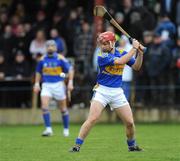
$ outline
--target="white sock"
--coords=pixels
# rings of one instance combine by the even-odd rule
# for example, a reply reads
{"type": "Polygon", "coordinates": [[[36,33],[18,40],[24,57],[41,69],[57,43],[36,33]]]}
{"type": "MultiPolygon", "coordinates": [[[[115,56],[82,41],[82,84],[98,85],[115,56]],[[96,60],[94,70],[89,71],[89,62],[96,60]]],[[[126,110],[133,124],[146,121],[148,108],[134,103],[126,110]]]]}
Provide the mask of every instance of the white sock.
{"type": "Polygon", "coordinates": [[[52,132],[52,128],[50,127],[46,127],[46,129],[48,132],[52,132]]]}

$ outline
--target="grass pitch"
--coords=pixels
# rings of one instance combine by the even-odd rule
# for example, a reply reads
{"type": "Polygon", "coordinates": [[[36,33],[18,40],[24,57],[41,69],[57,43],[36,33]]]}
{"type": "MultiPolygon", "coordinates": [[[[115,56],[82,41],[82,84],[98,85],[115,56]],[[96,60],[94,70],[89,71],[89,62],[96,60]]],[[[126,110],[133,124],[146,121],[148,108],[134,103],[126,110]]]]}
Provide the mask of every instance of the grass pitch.
{"type": "Polygon", "coordinates": [[[136,125],[137,131],[137,139],[140,146],[144,148],[144,152],[131,153],[127,151],[124,129],[122,125],[118,124],[100,124],[95,126],[86,140],[79,153],[69,153],[68,151],[70,147],[74,144],[74,140],[76,137],[80,127],[80,125],[71,125],[71,133],[70,137],[66,138],[62,137],[62,126],[55,124],[57,125],[53,125],[54,132],[54,136],[46,138],[41,137],[40,135],[43,129],[43,125],[27,126],[0,126],[0,161],[180,161],[180,125],[176,124],[150,124],[136,125]]]}

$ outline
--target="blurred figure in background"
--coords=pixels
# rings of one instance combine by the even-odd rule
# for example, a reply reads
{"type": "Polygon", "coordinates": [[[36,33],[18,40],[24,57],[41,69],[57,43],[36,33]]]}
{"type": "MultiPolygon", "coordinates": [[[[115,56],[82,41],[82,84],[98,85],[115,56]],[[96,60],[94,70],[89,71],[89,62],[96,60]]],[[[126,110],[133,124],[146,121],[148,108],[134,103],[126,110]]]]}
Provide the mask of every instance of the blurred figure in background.
{"type": "Polygon", "coordinates": [[[40,31],[37,31],[35,39],[32,40],[30,44],[30,49],[29,49],[32,56],[33,60],[37,61],[42,55],[45,55],[46,51],[46,44],[45,46],[46,42],[46,38],[45,34],[43,30],[38,30],[40,31]]]}
{"type": "Polygon", "coordinates": [[[143,87],[143,88],[139,89],[141,90],[136,91],[136,97],[138,101],[143,103],[147,106],[149,105],[150,99],[149,100],[150,96],[150,88],[149,90],[150,84],[150,80],[147,70],[148,62],[149,62],[148,58],[149,54],[149,50],[150,50],[153,43],[153,32],[151,31],[144,31],[143,34],[143,43],[147,48],[146,52],[144,53],[144,57],[142,67],[139,73],[136,73],[136,77],[137,79],[136,84],[137,84],[143,87]]]}
{"type": "Polygon", "coordinates": [[[23,21],[24,21],[26,17],[25,8],[23,3],[18,3],[16,6],[14,14],[18,16],[22,22],[23,21]]]}
{"type": "Polygon", "coordinates": [[[171,51],[170,50],[162,41],[161,35],[159,33],[155,33],[154,35],[153,44],[149,50],[149,52],[146,58],[148,59],[147,65],[147,69],[148,75],[150,79],[151,95],[151,102],[154,105],[158,104],[161,105],[169,104],[170,102],[171,97],[169,94],[169,90],[170,76],[171,78],[170,71],[170,66],[172,55],[171,51]]]}
{"type": "Polygon", "coordinates": [[[14,62],[13,63],[11,67],[10,65],[9,75],[17,79],[30,78],[31,74],[30,69],[29,62],[26,61],[25,55],[22,50],[18,50],[14,58],[14,62]]]}
{"type": "MultiPolygon", "coordinates": [[[[123,70],[122,79],[122,87],[127,100],[130,101],[131,89],[131,85],[133,77],[133,72],[132,68],[127,65],[126,64],[123,70]]],[[[130,43],[128,39],[125,35],[122,35],[120,39],[119,44],[120,49],[124,49],[127,53],[128,52],[132,49],[132,45],[130,43]]]]}
{"type": "Polygon", "coordinates": [[[177,25],[177,29],[178,37],[180,37],[180,0],[177,1],[176,10],[176,21],[175,21],[177,25]]]}
{"type": "Polygon", "coordinates": [[[13,52],[14,52],[13,54],[15,55],[17,51],[17,50],[21,50],[27,57],[29,54],[29,53],[28,49],[30,44],[30,40],[26,34],[25,29],[23,24],[18,24],[17,29],[17,31],[15,37],[15,44],[14,44],[15,46],[13,52]]]}
{"type": "Polygon", "coordinates": [[[161,16],[161,20],[155,29],[155,32],[159,34],[160,34],[162,42],[163,43],[169,47],[169,48],[173,48],[174,44],[175,46],[174,38],[175,40],[176,29],[175,25],[170,19],[167,14],[165,14],[161,16]]]}
{"type": "Polygon", "coordinates": [[[149,31],[144,31],[143,34],[143,43],[147,48],[146,52],[144,54],[142,67],[140,71],[139,72],[135,72],[134,75],[136,80],[135,83],[135,98],[136,106],[138,106],[140,107],[144,105],[148,106],[150,101],[150,88],[149,90],[150,85],[149,78],[147,70],[149,50],[152,44],[153,38],[153,32],[149,31]]]}
{"type": "Polygon", "coordinates": [[[161,0],[160,2],[161,6],[160,10],[161,8],[161,14],[165,14],[170,16],[171,20],[175,21],[173,20],[175,20],[176,9],[175,9],[177,4],[177,0],[161,0]]]}
{"type": "Polygon", "coordinates": [[[76,10],[71,10],[69,14],[69,16],[66,23],[66,33],[69,33],[63,36],[66,40],[67,45],[68,49],[68,55],[71,56],[77,56],[77,52],[75,48],[73,47],[79,44],[74,44],[79,42],[75,41],[83,34],[82,27],[81,23],[78,17],[76,10]]]}
{"type": "Polygon", "coordinates": [[[93,50],[93,36],[91,28],[91,25],[87,22],[83,22],[82,25],[82,32],[78,34],[74,41],[74,50],[76,57],[77,61],[82,62],[83,64],[83,72],[84,76],[90,76],[91,72],[92,74],[91,67],[92,58],[93,50]]]}
{"type": "Polygon", "coordinates": [[[65,38],[69,35],[65,34],[67,33],[66,25],[66,21],[63,15],[57,11],[56,11],[53,16],[52,19],[51,28],[56,28],[62,35],[61,36],[65,38]]]}
{"type": "Polygon", "coordinates": [[[43,31],[47,32],[49,28],[48,22],[46,18],[47,18],[46,15],[46,14],[43,10],[39,10],[36,15],[36,21],[34,21],[34,23],[32,25],[33,32],[36,33],[36,31],[41,30],[45,30],[43,31]]]}
{"type": "Polygon", "coordinates": [[[9,71],[8,76],[12,77],[12,78],[14,81],[12,83],[13,88],[17,89],[15,91],[11,91],[10,97],[14,98],[14,95],[16,95],[16,99],[13,99],[12,104],[12,106],[16,107],[20,107],[22,108],[31,106],[29,104],[31,96],[29,95],[31,95],[27,89],[27,85],[29,85],[29,81],[31,80],[31,75],[29,63],[26,59],[24,54],[23,51],[19,50],[18,50],[14,58],[14,61],[12,65],[10,66],[9,67],[9,71]],[[18,91],[19,90],[21,91],[18,91]]]}
{"type": "Polygon", "coordinates": [[[12,32],[15,36],[16,35],[18,24],[22,23],[21,22],[20,18],[16,15],[13,15],[11,19],[11,23],[10,23],[12,28],[12,32]]]}
{"type": "Polygon", "coordinates": [[[4,31],[5,27],[8,23],[8,17],[7,13],[1,13],[0,16],[0,33],[2,33],[4,31]]]}
{"type": "Polygon", "coordinates": [[[15,45],[14,46],[15,42],[15,37],[12,33],[12,27],[9,25],[5,26],[5,27],[4,31],[0,37],[0,50],[2,50],[4,54],[5,58],[7,62],[12,62],[13,60],[13,53],[12,55],[15,45]]]}
{"type": "MultiPolygon", "coordinates": [[[[0,89],[7,88],[5,87],[3,82],[4,82],[8,72],[7,63],[5,59],[4,55],[2,51],[0,51],[0,81],[2,81],[0,84],[0,89]]],[[[5,107],[7,106],[6,102],[7,104],[7,97],[9,97],[7,90],[4,90],[0,91],[0,107],[5,107]]]]}
{"type": "Polygon", "coordinates": [[[65,56],[67,53],[67,47],[64,39],[61,37],[60,36],[57,29],[53,28],[54,29],[51,29],[50,33],[50,37],[56,42],[57,48],[57,52],[65,56]]]}
{"type": "Polygon", "coordinates": [[[69,136],[69,115],[67,107],[66,94],[66,88],[64,82],[65,77],[60,75],[61,74],[68,74],[68,86],[67,84],[68,91],[72,91],[73,89],[73,69],[65,58],[57,53],[57,48],[56,43],[54,40],[50,40],[46,42],[47,54],[41,58],[37,65],[36,72],[34,88],[34,92],[37,94],[41,91],[41,104],[42,114],[45,127],[45,129],[42,134],[42,136],[51,136],[53,133],[49,109],[49,104],[51,99],[55,99],[58,103],[58,106],[61,112],[62,116],[62,120],[64,128],[63,133],[64,136],[69,136]],[[42,90],[41,90],[40,85],[40,84],[42,80],[42,90]]]}
{"type": "Polygon", "coordinates": [[[0,80],[3,80],[5,77],[7,73],[7,63],[6,65],[7,61],[6,63],[5,58],[1,50],[0,52],[0,80]]]}
{"type": "Polygon", "coordinates": [[[180,96],[180,37],[178,37],[176,42],[176,46],[173,51],[173,55],[172,66],[172,72],[173,80],[175,87],[175,102],[176,104],[180,104],[180,98],[179,100],[180,96]]]}

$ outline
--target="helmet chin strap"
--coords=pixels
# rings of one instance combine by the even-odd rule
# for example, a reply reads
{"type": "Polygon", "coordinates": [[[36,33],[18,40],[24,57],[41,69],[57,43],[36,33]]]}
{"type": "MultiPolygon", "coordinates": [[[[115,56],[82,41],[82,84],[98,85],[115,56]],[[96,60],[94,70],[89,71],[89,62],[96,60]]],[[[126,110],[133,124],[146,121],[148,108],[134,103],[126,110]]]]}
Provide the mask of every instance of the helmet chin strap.
{"type": "Polygon", "coordinates": [[[111,49],[110,51],[112,51],[115,46],[115,42],[109,41],[111,49]]]}

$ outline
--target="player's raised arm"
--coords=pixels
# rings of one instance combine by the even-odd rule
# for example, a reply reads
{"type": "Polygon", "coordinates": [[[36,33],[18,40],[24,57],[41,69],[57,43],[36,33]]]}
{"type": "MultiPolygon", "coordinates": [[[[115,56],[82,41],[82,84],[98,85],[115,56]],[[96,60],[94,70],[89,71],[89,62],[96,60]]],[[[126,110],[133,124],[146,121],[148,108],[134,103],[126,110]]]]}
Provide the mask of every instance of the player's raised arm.
{"type": "Polygon", "coordinates": [[[137,50],[139,47],[139,42],[137,40],[133,39],[133,47],[128,53],[123,56],[119,58],[116,58],[114,62],[114,64],[118,64],[122,65],[125,64],[132,58],[135,53],[136,55],[137,50]]]}
{"type": "Polygon", "coordinates": [[[143,52],[142,51],[138,51],[138,52],[135,62],[132,66],[133,69],[137,71],[139,71],[142,65],[143,59],[143,52]]]}

